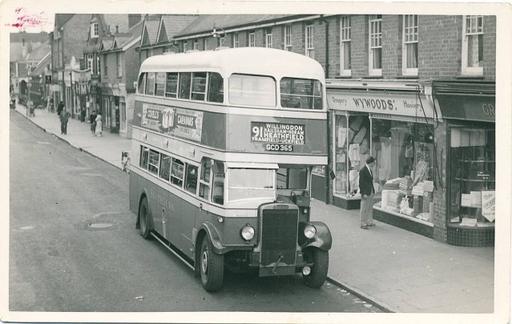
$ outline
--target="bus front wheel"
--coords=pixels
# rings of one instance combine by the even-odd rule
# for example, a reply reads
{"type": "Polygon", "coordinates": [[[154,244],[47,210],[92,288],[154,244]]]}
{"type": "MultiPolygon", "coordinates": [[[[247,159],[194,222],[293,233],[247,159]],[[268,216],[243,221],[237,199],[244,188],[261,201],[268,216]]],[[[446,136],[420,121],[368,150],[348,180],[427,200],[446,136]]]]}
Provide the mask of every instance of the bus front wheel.
{"type": "Polygon", "coordinates": [[[139,219],[139,232],[141,236],[145,239],[149,239],[150,237],[150,229],[149,222],[150,218],[147,200],[145,197],[141,200],[141,202],[139,206],[139,211],[138,215],[139,219]]]}
{"type": "Polygon", "coordinates": [[[327,275],[329,263],[329,256],[328,251],[324,251],[317,248],[310,248],[305,254],[305,259],[313,264],[310,275],[304,276],[304,281],[307,286],[313,288],[317,288],[321,287],[327,278],[327,275]]]}
{"type": "Polygon", "coordinates": [[[204,236],[202,240],[199,258],[199,262],[201,282],[203,287],[206,291],[213,292],[218,290],[222,287],[223,283],[224,261],[223,255],[216,254],[213,250],[211,241],[209,240],[208,236],[204,236]]]}

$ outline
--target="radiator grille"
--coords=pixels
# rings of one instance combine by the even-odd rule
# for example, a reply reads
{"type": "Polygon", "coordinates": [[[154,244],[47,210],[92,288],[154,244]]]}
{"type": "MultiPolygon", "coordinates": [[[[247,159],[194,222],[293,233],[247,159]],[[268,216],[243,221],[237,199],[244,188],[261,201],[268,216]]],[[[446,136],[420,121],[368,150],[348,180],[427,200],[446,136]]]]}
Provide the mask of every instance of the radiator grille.
{"type": "Polygon", "coordinates": [[[295,264],[295,251],[297,242],[298,220],[298,213],[297,209],[264,209],[262,213],[262,233],[261,244],[262,248],[261,257],[261,261],[262,267],[276,262],[281,257],[280,262],[288,264],[295,264]]]}

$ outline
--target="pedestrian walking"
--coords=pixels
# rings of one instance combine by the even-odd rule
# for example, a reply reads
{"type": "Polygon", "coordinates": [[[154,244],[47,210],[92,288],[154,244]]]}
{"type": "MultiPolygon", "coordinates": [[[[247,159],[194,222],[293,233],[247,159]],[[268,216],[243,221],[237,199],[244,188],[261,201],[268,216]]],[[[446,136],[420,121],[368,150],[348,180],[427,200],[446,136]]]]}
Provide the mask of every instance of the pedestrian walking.
{"type": "Polygon", "coordinates": [[[95,110],[92,110],[94,111],[90,114],[89,119],[91,126],[90,124],[90,128],[92,135],[95,135],[96,127],[96,119],[97,115],[95,110]]]}
{"type": "Polygon", "coordinates": [[[373,174],[372,169],[375,164],[375,160],[371,155],[366,159],[366,163],[364,167],[360,169],[359,174],[359,188],[361,196],[360,211],[360,220],[362,229],[368,229],[368,227],[376,225],[373,220],[372,209],[374,193],[373,178],[373,174]]]}
{"type": "Polygon", "coordinates": [[[98,113],[95,120],[96,124],[95,128],[95,132],[96,136],[102,136],[102,117],[100,113],[98,113]]]}
{"type": "Polygon", "coordinates": [[[67,126],[70,113],[65,110],[61,112],[59,118],[60,116],[61,128],[61,134],[66,135],[67,133],[67,126]]]}
{"type": "Polygon", "coordinates": [[[63,101],[60,101],[57,108],[57,113],[60,117],[61,112],[64,110],[64,105],[63,101]]]}

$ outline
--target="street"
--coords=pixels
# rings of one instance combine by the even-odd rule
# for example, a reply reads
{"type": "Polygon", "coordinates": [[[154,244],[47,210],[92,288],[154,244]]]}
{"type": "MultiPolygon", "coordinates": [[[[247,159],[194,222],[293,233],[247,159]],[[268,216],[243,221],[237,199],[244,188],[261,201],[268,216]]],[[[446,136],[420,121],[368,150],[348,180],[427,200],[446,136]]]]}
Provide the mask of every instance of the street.
{"type": "Polygon", "coordinates": [[[135,228],[135,215],[128,210],[128,175],[111,165],[73,148],[53,135],[47,134],[17,113],[10,111],[10,210],[9,309],[13,311],[49,311],[54,312],[219,311],[288,312],[380,312],[380,309],[328,282],[319,290],[307,288],[299,277],[261,278],[251,275],[226,274],[224,288],[216,294],[207,293],[191,270],[154,240],[147,241],[141,238],[135,228]]]}

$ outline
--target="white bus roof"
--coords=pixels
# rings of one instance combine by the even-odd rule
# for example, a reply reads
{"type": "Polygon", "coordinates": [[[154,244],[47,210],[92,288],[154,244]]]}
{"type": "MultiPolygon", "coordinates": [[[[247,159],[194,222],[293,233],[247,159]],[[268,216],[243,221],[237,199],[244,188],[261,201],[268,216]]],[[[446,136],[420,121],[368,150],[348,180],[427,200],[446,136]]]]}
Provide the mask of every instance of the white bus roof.
{"type": "Polygon", "coordinates": [[[174,72],[215,71],[226,77],[234,73],[264,75],[274,76],[278,79],[282,77],[292,77],[299,78],[316,79],[324,83],[324,71],[321,65],[315,60],[300,54],[282,50],[276,49],[257,47],[246,47],[242,48],[226,48],[208,51],[202,51],[174,54],[167,54],[152,56],[148,58],[142,63],[140,72],[174,72]]]}

